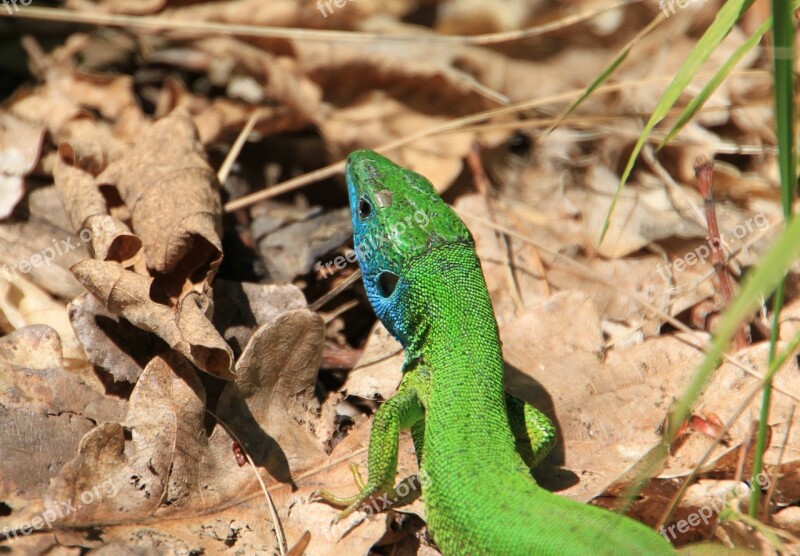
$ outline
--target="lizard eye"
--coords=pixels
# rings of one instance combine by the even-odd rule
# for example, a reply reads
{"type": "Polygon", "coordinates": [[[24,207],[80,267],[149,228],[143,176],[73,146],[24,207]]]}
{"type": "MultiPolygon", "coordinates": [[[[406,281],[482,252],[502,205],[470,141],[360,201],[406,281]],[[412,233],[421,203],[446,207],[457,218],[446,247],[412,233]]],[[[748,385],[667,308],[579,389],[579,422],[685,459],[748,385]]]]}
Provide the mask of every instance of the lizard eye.
{"type": "Polygon", "coordinates": [[[381,296],[387,298],[391,296],[399,280],[399,276],[395,273],[388,271],[382,271],[378,277],[378,284],[381,296]]]}
{"type": "Polygon", "coordinates": [[[358,214],[361,219],[365,219],[371,214],[372,208],[371,204],[367,199],[362,197],[358,200],[357,209],[358,214]]]}

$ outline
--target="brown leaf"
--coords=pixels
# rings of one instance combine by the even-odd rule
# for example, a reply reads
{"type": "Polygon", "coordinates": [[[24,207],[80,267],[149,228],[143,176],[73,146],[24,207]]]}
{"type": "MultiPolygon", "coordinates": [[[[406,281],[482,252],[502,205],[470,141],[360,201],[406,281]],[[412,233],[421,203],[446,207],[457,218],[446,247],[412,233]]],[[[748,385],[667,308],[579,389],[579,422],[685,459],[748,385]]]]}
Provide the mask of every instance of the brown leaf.
{"type": "Polygon", "coordinates": [[[126,267],[131,267],[142,246],[141,240],[132,234],[127,226],[122,221],[109,215],[106,201],[95,185],[93,175],[80,167],[72,166],[81,163],[92,166],[94,156],[79,153],[78,149],[85,149],[85,142],[82,146],[63,142],[59,148],[59,155],[54,166],[54,181],[64,201],[73,229],[82,231],[87,228],[91,233],[91,248],[95,259],[116,261],[126,267]]]}
{"type": "Polygon", "coordinates": [[[46,325],[54,330],[58,335],[63,346],[64,356],[75,361],[86,361],[86,356],[70,325],[67,311],[64,303],[54,300],[37,286],[21,276],[17,276],[10,281],[0,277],[0,312],[9,326],[10,330],[21,329],[29,325],[46,325]]]}
{"type": "Polygon", "coordinates": [[[260,98],[247,99],[256,104],[267,102],[277,103],[296,113],[305,121],[312,124],[318,124],[322,113],[322,92],[319,86],[310,80],[300,69],[292,58],[286,57],[278,58],[263,50],[252,46],[244,42],[228,38],[212,38],[196,42],[196,46],[201,50],[208,53],[211,59],[210,75],[216,84],[229,86],[229,90],[236,86],[236,79],[245,78],[250,81],[255,80],[262,89],[252,92],[260,98]]]}
{"type": "MultiPolygon", "coordinates": [[[[66,528],[73,530],[89,524],[104,531],[104,540],[117,540],[130,548],[147,542],[153,535],[169,546],[220,550],[228,542],[249,553],[274,550],[274,539],[249,465],[239,467],[230,437],[218,423],[209,435],[205,426],[205,392],[190,364],[173,352],[150,362],[134,387],[125,424],[106,423],[92,430],[81,442],[79,454],[67,465],[48,491],[47,508],[53,509],[66,500],[85,502],[58,524],[60,537],[85,546],[90,542],[75,536],[65,537],[66,528]],[[142,533],[131,537],[133,529],[142,533]]],[[[317,467],[325,458],[321,443],[312,436],[318,403],[313,393],[324,340],[324,326],[320,317],[304,308],[286,311],[258,329],[244,351],[238,366],[238,380],[227,385],[218,404],[218,411],[259,467],[263,466],[291,485],[291,474],[317,467]]],[[[311,485],[293,492],[286,484],[271,487],[291,545],[307,530],[313,532],[308,554],[329,553],[339,537],[325,534],[335,510],[323,504],[308,504],[311,485]]],[[[338,547],[359,546],[362,551],[373,544],[386,529],[379,519],[339,542],[338,547]]],[[[339,462],[339,473],[346,472],[346,462],[339,462]]]]}
{"type": "MultiPolygon", "coordinates": [[[[337,146],[339,151],[346,153],[357,148],[369,148],[446,123],[450,118],[446,114],[434,115],[417,111],[412,107],[380,92],[371,92],[361,96],[348,106],[340,108],[320,123],[321,132],[329,143],[337,146]]],[[[396,163],[425,175],[440,192],[446,189],[461,172],[464,158],[474,137],[467,133],[424,138],[397,150],[392,158],[396,163]]]]}
{"type": "Polygon", "coordinates": [[[356,396],[366,399],[374,400],[379,398],[385,400],[393,395],[402,377],[402,367],[404,359],[402,347],[390,334],[380,322],[376,322],[372,329],[357,363],[347,376],[347,380],[340,390],[347,395],[356,396]]]}
{"type": "Polygon", "coordinates": [[[237,363],[237,381],[227,385],[220,398],[218,411],[221,419],[235,430],[243,447],[258,465],[266,466],[272,476],[284,482],[292,482],[290,470],[301,468],[304,461],[320,459],[323,454],[320,441],[307,432],[308,425],[316,420],[319,409],[314,393],[317,372],[321,361],[324,338],[324,327],[321,317],[304,308],[287,311],[258,329],[237,363]]]}
{"type": "Polygon", "coordinates": [[[171,347],[181,353],[201,369],[220,378],[233,379],[233,355],[230,348],[224,341],[208,319],[205,313],[208,301],[203,297],[195,293],[184,298],[176,311],[151,300],[149,294],[152,279],[127,270],[117,263],[88,259],[74,266],[72,271],[81,283],[102,302],[107,310],[124,318],[139,328],[156,334],[171,347]]]}
{"type": "Polygon", "coordinates": [[[0,275],[4,280],[13,280],[17,277],[27,279],[60,298],[69,299],[81,293],[82,288],[69,271],[70,266],[87,257],[88,253],[80,236],[72,234],[37,217],[24,222],[4,223],[0,228],[0,275]]]}
{"type": "Polygon", "coordinates": [[[598,494],[658,442],[660,427],[667,409],[701,358],[701,353],[674,337],[660,338],[620,349],[612,349],[604,356],[604,342],[598,315],[591,298],[579,292],[560,292],[549,299],[531,307],[515,321],[500,327],[506,363],[522,373],[512,372],[508,375],[508,390],[554,416],[562,443],[557,446],[556,458],[566,456],[565,465],[582,479],[568,491],[568,495],[586,500],[598,494]]]}
{"type": "Polygon", "coordinates": [[[347,241],[352,234],[348,207],[313,215],[300,221],[290,223],[266,235],[258,240],[258,247],[272,279],[276,281],[290,281],[300,275],[308,273],[319,258],[347,241]]]}
{"type": "Polygon", "coordinates": [[[95,368],[110,374],[117,382],[124,381],[134,384],[151,358],[167,350],[168,346],[155,335],[136,327],[124,318],[107,310],[98,298],[90,294],[83,294],[68,304],[70,322],[77,338],[81,343],[89,360],[95,368]]]}
{"type": "Polygon", "coordinates": [[[142,240],[148,268],[155,274],[150,294],[153,299],[174,304],[178,298],[192,290],[201,291],[203,286],[212,280],[222,256],[219,234],[221,227],[221,209],[215,176],[207,162],[202,148],[190,119],[184,111],[178,110],[171,115],[157,122],[148,129],[132,149],[120,160],[112,162],[95,180],[99,186],[115,186],[130,212],[133,232],[142,240]]]}
{"type": "Polygon", "coordinates": [[[125,409],[124,401],[106,397],[77,375],[64,369],[61,342],[54,330],[44,325],[27,326],[0,339],[0,433],[4,440],[0,444],[0,499],[13,511],[3,524],[13,528],[28,522],[41,511],[41,499],[48,483],[59,471],[63,463],[73,455],[81,438],[99,421],[121,419],[125,409]]]}
{"type": "Polygon", "coordinates": [[[294,285],[284,284],[257,284],[224,280],[215,280],[214,301],[215,309],[213,319],[215,327],[219,330],[238,359],[253,335],[260,326],[273,320],[286,311],[307,307],[305,296],[302,291],[294,285]]]}
{"type": "Polygon", "coordinates": [[[21,199],[25,192],[23,176],[31,172],[39,161],[44,134],[44,127],[31,124],[6,112],[0,112],[0,220],[8,217],[21,199]]]}

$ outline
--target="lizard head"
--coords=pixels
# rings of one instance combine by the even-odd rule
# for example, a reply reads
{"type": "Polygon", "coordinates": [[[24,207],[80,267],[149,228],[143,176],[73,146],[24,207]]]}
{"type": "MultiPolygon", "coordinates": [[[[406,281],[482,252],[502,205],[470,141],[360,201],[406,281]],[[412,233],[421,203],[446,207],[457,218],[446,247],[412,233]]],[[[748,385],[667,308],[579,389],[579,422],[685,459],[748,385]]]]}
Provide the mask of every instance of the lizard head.
{"type": "Polygon", "coordinates": [[[473,244],[472,236],[460,218],[439,196],[430,181],[421,175],[400,166],[373,151],[361,150],[352,153],[348,158],[345,171],[354,231],[354,246],[362,271],[364,284],[370,301],[378,316],[391,331],[392,326],[385,318],[391,307],[395,305],[392,295],[404,276],[404,271],[413,259],[438,246],[451,243],[473,244]]]}

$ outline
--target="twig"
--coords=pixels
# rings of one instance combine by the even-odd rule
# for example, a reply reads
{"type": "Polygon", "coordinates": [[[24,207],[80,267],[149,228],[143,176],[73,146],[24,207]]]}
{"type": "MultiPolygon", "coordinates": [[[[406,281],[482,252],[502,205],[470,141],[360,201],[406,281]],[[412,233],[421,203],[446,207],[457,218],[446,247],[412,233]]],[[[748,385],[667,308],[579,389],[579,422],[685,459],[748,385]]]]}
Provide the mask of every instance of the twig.
{"type": "Polygon", "coordinates": [[[520,30],[480,35],[422,35],[418,33],[399,35],[376,33],[277,27],[257,25],[235,24],[187,19],[173,19],[160,16],[137,16],[68,10],[57,8],[28,7],[12,14],[11,10],[0,10],[0,17],[9,17],[62,22],[68,22],[99,26],[118,27],[152,32],[167,31],[192,32],[204,36],[215,34],[256,38],[280,38],[304,41],[339,42],[362,42],[366,40],[385,42],[402,42],[418,44],[424,42],[436,44],[471,45],[495,44],[521,40],[554,32],[590,19],[609,11],[640,2],[642,0],[623,0],[615,4],[607,5],[582,13],[569,15],[559,20],[520,30]]]}
{"type": "Polygon", "coordinates": [[[242,443],[233,431],[220,417],[206,408],[205,411],[217,420],[217,421],[234,440],[238,445],[238,449],[241,453],[236,453],[237,460],[242,453],[249,463],[259,483],[267,501],[272,520],[279,551],[281,556],[287,556],[287,548],[285,535],[282,528],[282,525],[275,506],[268,489],[265,484],[259,472],[257,467],[242,443]]]}
{"type": "Polygon", "coordinates": [[[217,173],[217,178],[220,184],[224,184],[228,177],[231,169],[240,152],[258,120],[267,112],[262,109],[256,109],[252,114],[238,135],[225,158],[217,173]]]}
{"type": "MultiPolygon", "coordinates": [[[[733,288],[730,274],[728,270],[723,252],[720,248],[722,244],[719,232],[712,189],[713,181],[713,163],[705,157],[701,156],[696,159],[694,168],[698,183],[698,187],[703,198],[708,231],[708,237],[713,264],[720,284],[720,290],[726,305],[730,304],[733,298],[733,288]]],[[[738,350],[747,347],[749,343],[743,329],[740,328],[735,337],[738,350]]]]}
{"type": "MultiPolygon", "coordinates": [[[[572,100],[577,95],[582,93],[583,89],[576,89],[566,92],[562,92],[546,97],[535,97],[511,105],[479,112],[427,128],[373,148],[377,152],[383,154],[425,138],[450,132],[491,119],[522,112],[535,108],[572,100]]],[[[223,207],[226,213],[232,212],[264,200],[278,196],[343,172],[346,160],[341,160],[327,166],[288,180],[270,188],[249,194],[229,202],[223,207]]],[[[656,84],[661,84],[671,81],[675,76],[669,75],[642,80],[630,81],[604,85],[595,90],[595,94],[604,94],[656,84]]],[[[765,70],[738,70],[731,73],[732,76],[752,76],[766,74],[765,70]]],[[[697,73],[697,78],[711,77],[713,72],[697,73]]]]}
{"type": "Polygon", "coordinates": [[[361,272],[358,268],[354,273],[327,293],[309,305],[309,309],[313,311],[317,311],[340,293],[349,287],[361,277],[361,272]]]}

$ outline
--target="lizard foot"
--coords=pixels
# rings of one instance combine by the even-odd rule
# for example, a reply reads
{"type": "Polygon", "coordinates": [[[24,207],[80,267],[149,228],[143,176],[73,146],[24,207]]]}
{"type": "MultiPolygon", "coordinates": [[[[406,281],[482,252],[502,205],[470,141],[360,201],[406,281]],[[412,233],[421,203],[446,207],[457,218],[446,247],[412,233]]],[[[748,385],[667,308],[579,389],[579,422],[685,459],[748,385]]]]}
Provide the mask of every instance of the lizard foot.
{"type": "Polygon", "coordinates": [[[361,507],[371,504],[375,495],[380,490],[380,486],[370,486],[365,483],[356,464],[351,462],[350,469],[359,492],[355,496],[345,497],[339,496],[325,489],[315,491],[311,496],[312,501],[321,501],[329,504],[335,507],[344,509],[336,515],[333,521],[335,523],[340,521],[348,516],[361,507]]]}
{"type": "Polygon", "coordinates": [[[326,490],[319,490],[314,492],[311,497],[312,501],[322,501],[339,508],[344,509],[335,516],[333,523],[340,521],[359,509],[363,509],[371,515],[383,511],[392,507],[404,505],[411,502],[419,496],[419,491],[414,485],[419,483],[416,475],[407,478],[400,482],[397,487],[393,487],[364,481],[355,463],[349,465],[359,492],[355,495],[348,497],[338,496],[326,490]]]}

